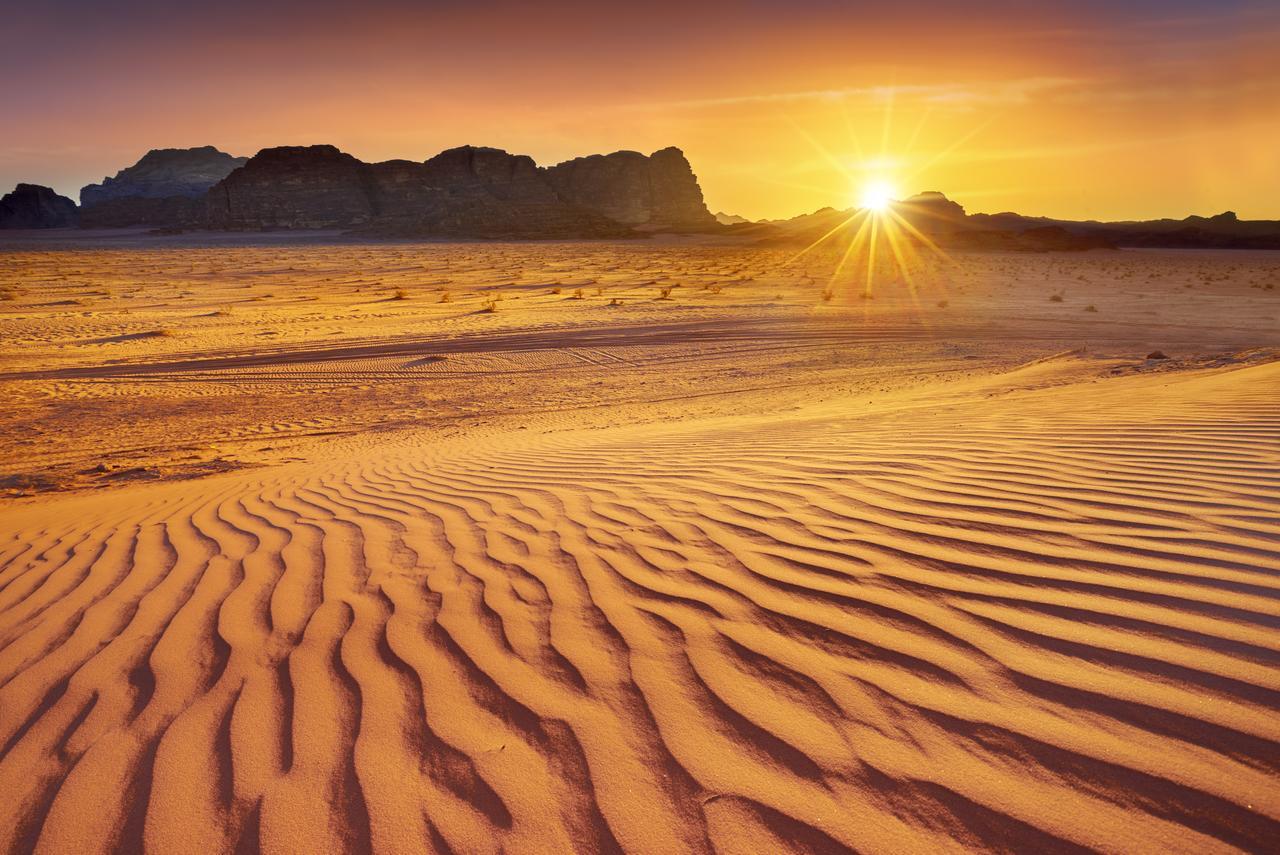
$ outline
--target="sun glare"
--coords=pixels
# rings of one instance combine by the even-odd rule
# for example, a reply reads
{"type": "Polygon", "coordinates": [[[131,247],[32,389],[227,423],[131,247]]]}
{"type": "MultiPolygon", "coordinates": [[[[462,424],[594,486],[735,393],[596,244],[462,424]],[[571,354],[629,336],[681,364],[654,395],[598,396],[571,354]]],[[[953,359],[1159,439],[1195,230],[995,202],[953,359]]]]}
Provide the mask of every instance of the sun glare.
{"type": "Polygon", "coordinates": [[[859,207],[877,212],[886,210],[895,197],[896,191],[891,185],[884,181],[876,181],[864,186],[861,193],[859,207]]]}

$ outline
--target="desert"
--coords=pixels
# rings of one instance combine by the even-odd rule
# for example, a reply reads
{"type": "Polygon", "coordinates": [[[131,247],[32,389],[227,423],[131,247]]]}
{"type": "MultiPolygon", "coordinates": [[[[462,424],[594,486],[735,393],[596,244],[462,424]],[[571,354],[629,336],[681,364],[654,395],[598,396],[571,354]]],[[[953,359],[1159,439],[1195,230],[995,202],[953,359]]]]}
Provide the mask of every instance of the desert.
{"type": "Polygon", "coordinates": [[[0,17],[0,855],[1275,855],[1280,852],[1280,41],[1280,4],[1270,0],[1021,0],[597,2],[6,0],[0,17]]]}
{"type": "Polygon", "coordinates": [[[1265,851],[1278,831],[1276,574],[1280,553],[1280,261],[1266,252],[1134,250],[1063,253],[963,253],[884,276],[873,289],[837,278],[840,256],[677,236],[646,242],[353,242],[334,234],[169,236],[51,232],[13,236],[1,257],[4,505],[0,520],[0,767],[6,851],[719,851],[1265,851]]]}

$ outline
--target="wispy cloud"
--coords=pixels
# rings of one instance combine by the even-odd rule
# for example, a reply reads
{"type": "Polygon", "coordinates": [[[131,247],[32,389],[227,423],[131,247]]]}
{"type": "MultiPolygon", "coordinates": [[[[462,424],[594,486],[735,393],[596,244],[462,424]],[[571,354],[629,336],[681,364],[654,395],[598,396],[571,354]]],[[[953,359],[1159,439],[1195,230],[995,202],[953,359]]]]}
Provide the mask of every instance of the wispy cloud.
{"type": "Polygon", "coordinates": [[[863,101],[877,104],[912,101],[941,106],[970,107],[981,105],[1017,105],[1052,90],[1063,90],[1081,85],[1078,79],[1058,77],[1032,77],[994,83],[963,83],[868,86],[735,95],[655,102],[643,102],[624,105],[627,110],[691,109],[805,102],[852,102],[863,101]]]}

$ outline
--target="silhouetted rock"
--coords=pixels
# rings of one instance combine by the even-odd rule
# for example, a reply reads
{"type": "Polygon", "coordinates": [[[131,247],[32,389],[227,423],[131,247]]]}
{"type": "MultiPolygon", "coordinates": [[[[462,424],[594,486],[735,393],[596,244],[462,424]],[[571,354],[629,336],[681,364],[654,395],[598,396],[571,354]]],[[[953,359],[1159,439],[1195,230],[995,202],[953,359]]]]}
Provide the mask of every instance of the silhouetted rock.
{"type": "Polygon", "coordinates": [[[954,233],[967,228],[965,208],[937,191],[925,191],[902,201],[893,203],[891,208],[900,216],[921,232],[933,235],[954,233]]]}
{"type": "Polygon", "coordinates": [[[679,228],[716,224],[704,206],[693,173],[678,150],[668,149],[649,157],[636,154],[602,157],[610,166],[602,172],[556,167],[541,169],[530,158],[494,148],[466,146],[448,150],[420,164],[402,159],[368,165],[330,146],[267,148],[209,190],[204,203],[209,227],[226,229],[345,228],[369,235],[556,238],[628,236],[635,226],[679,228]]]}
{"type": "Polygon", "coordinates": [[[1146,359],[1155,361],[1162,360],[1167,360],[1169,357],[1159,350],[1157,350],[1150,353],[1146,356],[1146,359]]]}
{"type": "Polygon", "coordinates": [[[12,192],[0,198],[0,229],[42,229],[74,226],[77,222],[77,208],[72,200],[58,194],[50,188],[38,185],[19,183],[12,192]]]}
{"type": "Polygon", "coordinates": [[[737,225],[751,223],[752,221],[745,217],[738,215],[729,214],[725,212],[719,211],[713,214],[716,221],[723,225],[737,225]]]}
{"type": "Polygon", "coordinates": [[[123,228],[139,226],[155,226],[169,228],[203,228],[207,222],[204,198],[191,198],[184,196],[174,196],[162,198],[149,198],[135,196],[106,200],[80,209],[80,225],[85,228],[123,228]]]}
{"type": "Polygon", "coordinates": [[[1139,247],[1259,249],[1280,249],[1280,221],[1256,220],[1240,220],[1234,212],[1228,211],[1211,217],[1190,216],[1180,220],[1172,219],[1109,222],[1060,220],[1041,217],[1030,217],[1010,212],[969,215],[969,222],[980,227],[1017,231],[1051,226],[1061,228],[1073,235],[1104,240],[1116,246],[1139,247]]]}
{"type": "Polygon", "coordinates": [[[102,183],[86,185],[80,192],[81,204],[86,208],[112,200],[136,197],[147,199],[175,197],[200,198],[216,183],[247,162],[247,157],[234,157],[211,146],[183,149],[158,149],[149,151],[134,165],[121,170],[113,177],[105,178],[102,183]]]}
{"type": "Polygon", "coordinates": [[[682,151],[674,146],[657,151],[647,157],[637,152],[622,151],[607,155],[595,155],[564,162],[545,170],[551,185],[565,201],[599,213],[612,220],[634,226],[685,229],[703,229],[717,225],[716,220],[707,209],[696,177],[682,151]]]}
{"type": "Polygon", "coordinates": [[[374,214],[371,190],[362,162],[330,145],[288,146],[264,149],[209,190],[205,198],[209,226],[222,229],[265,229],[348,228],[368,223],[374,214]]]}

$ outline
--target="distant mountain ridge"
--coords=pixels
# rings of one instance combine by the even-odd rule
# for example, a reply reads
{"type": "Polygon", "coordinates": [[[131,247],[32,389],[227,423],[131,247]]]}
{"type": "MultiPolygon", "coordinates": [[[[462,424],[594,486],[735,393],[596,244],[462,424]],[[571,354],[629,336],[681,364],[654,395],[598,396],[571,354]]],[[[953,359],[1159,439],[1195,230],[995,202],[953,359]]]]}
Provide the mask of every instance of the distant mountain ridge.
{"type": "MultiPolygon", "coordinates": [[[[828,208],[788,219],[757,221],[707,209],[697,177],[681,150],[672,146],[646,155],[631,150],[581,157],[543,168],[528,157],[489,147],[460,146],[423,161],[395,160],[368,164],[330,145],[267,147],[251,158],[236,157],[209,146],[151,150],[135,164],[81,190],[81,207],[40,185],[21,184],[0,203],[0,228],[116,228],[144,226],[164,230],[340,229],[372,237],[619,238],[657,232],[702,233],[769,243],[811,242],[831,231],[838,240],[858,212],[828,208]]],[[[893,211],[925,239],[961,249],[1085,249],[1116,246],[1280,249],[1280,220],[1243,221],[1230,211],[1210,217],[1121,222],[1073,221],[1012,213],[972,214],[940,192],[929,191],[893,204],[893,211]]]]}
{"type": "MultiPolygon", "coordinates": [[[[1076,221],[1026,216],[1010,212],[995,214],[967,214],[964,208],[938,191],[927,191],[891,204],[894,213],[931,241],[953,248],[983,250],[1074,250],[1113,247],[1222,248],[1233,249],[1280,249],[1280,220],[1244,221],[1230,211],[1212,217],[1190,216],[1184,219],[1118,222],[1076,221]]],[[[851,239],[860,220],[856,209],[838,210],[830,207],[786,220],[770,220],[729,226],[730,232],[772,243],[810,243],[834,231],[833,239],[848,231],[844,238],[851,239]]]]}
{"type": "Polygon", "coordinates": [[[81,221],[87,227],[148,225],[163,228],[206,228],[236,230],[338,228],[376,236],[532,237],[623,237],[647,230],[692,231],[715,226],[691,167],[679,148],[665,148],[647,156],[630,150],[576,159],[541,168],[529,157],[487,147],[467,146],[451,149],[422,162],[402,160],[368,164],[330,145],[270,147],[247,159],[235,159],[212,148],[153,152],[105,183],[84,188],[81,221]]]}

